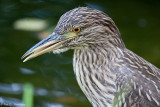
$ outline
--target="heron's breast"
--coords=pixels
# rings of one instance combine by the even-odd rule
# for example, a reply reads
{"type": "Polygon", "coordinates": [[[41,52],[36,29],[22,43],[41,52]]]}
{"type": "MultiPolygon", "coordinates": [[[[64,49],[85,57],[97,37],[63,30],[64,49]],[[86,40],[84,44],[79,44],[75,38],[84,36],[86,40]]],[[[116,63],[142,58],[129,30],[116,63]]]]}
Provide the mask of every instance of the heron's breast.
{"type": "Polygon", "coordinates": [[[84,93],[88,99],[95,107],[97,106],[106,107],[104,106],[110,107],[114,98],[114,97],[116,90],[116,85],[114,79],[115,79],[115,75],[113,75],[113,73],[105,71],[107,68],[104,71],[104,68],[96,62],[94,60],[94,54],[89,53],[85,53],[80,50],[75,50],[74,55],[73,62],[74,72],[78,83],[81,89],[84,93]],[[88,58],[87,56],[84,56],[88,54],[88,58]]]}

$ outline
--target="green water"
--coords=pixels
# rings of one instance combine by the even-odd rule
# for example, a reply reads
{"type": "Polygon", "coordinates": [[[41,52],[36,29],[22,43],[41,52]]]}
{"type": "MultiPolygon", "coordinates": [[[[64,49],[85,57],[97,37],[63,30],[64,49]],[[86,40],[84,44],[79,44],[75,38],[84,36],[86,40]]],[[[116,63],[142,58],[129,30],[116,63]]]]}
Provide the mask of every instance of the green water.
{"type": "Polygon", "coordinates": [[[40,41],[39,36],[53,31],[53,29],[57,22],[60,16],[67,11],[76,7],[81,6],[89,6],[103,11],[109,15],[114,20],[118,27],[121,33],[126,46],[128,48],[144,58],[155,65],[160,68],[160,4],[159,0],[152,0],[112,1],[107,1],[96,0],[92,1],[88,0],[81,0],[77,1],[73,0],[33,0],[1,0],[0,3],[0,105],[11,106],[21,107],[23,103],[22,104],[23,88],[24,84],[28,83],[32,84],[34,88],[34,92],[33,101],[34,107],[91,107],[91,105],[86,98],[80,89],[78,85],[74,76],[72,65],[73,50],[57,55],[53,55],[52,53],[43,55],[25,63],[22,62],[21,57],[27,50],[39,41],[40,41]],[[34,31],[15,28],[15,22],[19,20],[26,18],[35,18],[47,21],[47,27],[41,30],[34,31]]]}

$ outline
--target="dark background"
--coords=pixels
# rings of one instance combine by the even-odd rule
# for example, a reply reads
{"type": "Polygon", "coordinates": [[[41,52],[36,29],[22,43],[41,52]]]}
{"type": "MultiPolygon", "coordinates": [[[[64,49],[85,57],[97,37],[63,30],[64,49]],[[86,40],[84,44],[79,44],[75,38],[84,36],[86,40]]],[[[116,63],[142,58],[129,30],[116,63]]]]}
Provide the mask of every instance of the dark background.
{"type": "Polygon", "coordinates": [[[86,6],[98,9],[103,11],[106,13],[114,20],[120,31],[123,39],[127,48],[131,50],[145,59],[160,68],[160,0],[118,0],[120,1],[113,0],[104,0],[106,1],[98,0],[32,0],[0,0],[0,105],[22,103],[23,88],[24,84],[29,83],[33,85],[34,89],[34,107],[39,107],[91,107],[91,105],[86,98],[80,89],[76,81],[73,70],[72,66],[72,62],[73,50],[57,55],[50,54],[46,54],[25,63],[22,62],[21,57],[24,53],[41,39],[45,36],[51,34],[60,16],[71,9],[81,6],[86,6]],[[39,20],[39,22],[45,21],[45,25],[34,26],[34,22],[37,22],[33,19],[39,20]],[[21,19],[25,19],[21,22],[29,23],[29,28],[22,23],[18,23],[21,19]],[[15,27],[18,25],[23,25],[23,27],[15,27]],[[31,22],[26,20],[31,20],[31,22]],[[41,29],[38,27],[43,27],[41,29]]]}

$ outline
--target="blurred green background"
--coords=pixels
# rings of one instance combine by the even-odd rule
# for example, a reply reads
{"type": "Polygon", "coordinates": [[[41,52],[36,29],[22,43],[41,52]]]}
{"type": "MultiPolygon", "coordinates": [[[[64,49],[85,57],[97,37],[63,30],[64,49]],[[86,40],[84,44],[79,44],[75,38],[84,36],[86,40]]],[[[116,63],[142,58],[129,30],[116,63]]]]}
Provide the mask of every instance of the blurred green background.
{"type": "Polygon", "coordinates": [[[67,11],[76,7],[82,6],[86,6],[101,10],[108,14],[115,22],[119,29],[126,46],[128,48],[137,54],[141,56],[158,67],[160,67],[160,0],[118,0],[120,1],[112,0],[54,0],[0,0],[0,106],[11,106],[20,107],[23,105],[22,100],[22,96],[26,95],[23,87],[26,83],[30,83],[29,88],[30,84],[34,91],[33,101],[34,107],[91,107],[91,105],[86,98],[80,89],[76,81],[73,70],[72,66],[72,62],[73,50],[66,52],[62,54],[54,55],[52,53],[43,55],[39,57],[29,61],[25,63],[22,62],[21,57],[26,51],[43,38],[48,35],[52,32],[60,16],[67,11]]]}

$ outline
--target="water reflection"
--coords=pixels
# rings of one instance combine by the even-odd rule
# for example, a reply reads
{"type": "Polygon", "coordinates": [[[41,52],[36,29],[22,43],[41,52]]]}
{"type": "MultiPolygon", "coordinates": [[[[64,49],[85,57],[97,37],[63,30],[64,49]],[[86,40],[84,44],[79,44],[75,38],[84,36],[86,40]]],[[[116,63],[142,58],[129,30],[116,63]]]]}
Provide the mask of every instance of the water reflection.
{"type": "Polygon", "coordinates": [[[4,93],[13,94],[21,94],[22,92],[22,85],[17,83],[8,84],[0,83],[0,93],[4,93]]]}
{"type": "Polygon", "coordinates": [[[45,107],[65,107],[61,104],[55,103],[50,103],[44,102],[43,105],[45,107]]]}
{"type": "Polygon", "coordinates": [[[24,104],[21,102],[22,101],[16,98],[14,98],[6,97],[8,98],[2,97],[0,97],[0,103],[1,101],[0,106],[3,107],[1,106],[6,107],[24,107],[24,104]]]}
{"type": "Polygon", "coordinates": [[[48,91],[45,89],[41,88],[39,89],[35,89],[35,95],[42,96],[47,96],[48,95],[48,91]]]}
{"type": "Polygon", "coordinates": [[[47,21],[41,19],[35,18],[26,18],[22,19],[18,19],[18,20],[14,22],[14,28],[19,30],[34,31],[41,31],[47,28],[48,26],[48,25],[47,21]]]}
{"type": "Polygon", "coordinates": [[[36,72],[30,69],[24,68],[20,68],[20,70],[22,74],[27,74],[25,75],[30,74],[34,74],[36,72]]]}

